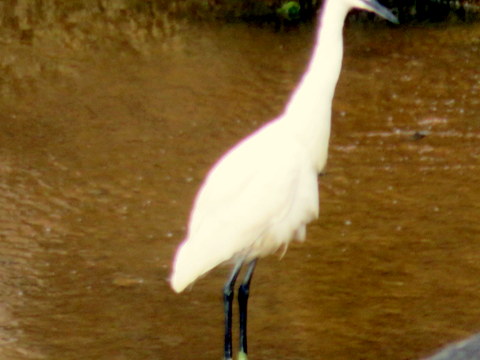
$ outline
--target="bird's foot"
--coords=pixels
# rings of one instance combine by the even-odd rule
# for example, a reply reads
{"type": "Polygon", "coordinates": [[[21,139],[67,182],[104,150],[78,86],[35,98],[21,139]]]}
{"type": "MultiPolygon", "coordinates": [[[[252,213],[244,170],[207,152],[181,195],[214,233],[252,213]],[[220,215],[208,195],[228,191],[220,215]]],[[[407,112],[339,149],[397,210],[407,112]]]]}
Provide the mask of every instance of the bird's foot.
{"type": "Polygon", "coordinates": [[[241,351],[240,351],[238,355],[238,360],[248,360],[247,354],[245,352],[241,351]]]}

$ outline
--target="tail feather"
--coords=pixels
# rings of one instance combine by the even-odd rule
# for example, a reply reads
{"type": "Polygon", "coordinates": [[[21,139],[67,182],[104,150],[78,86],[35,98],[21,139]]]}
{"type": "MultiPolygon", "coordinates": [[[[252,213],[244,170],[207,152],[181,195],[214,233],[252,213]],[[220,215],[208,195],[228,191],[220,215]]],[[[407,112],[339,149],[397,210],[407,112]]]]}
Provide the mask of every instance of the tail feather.
{"type": "Polygon", "coordinates": [[[216,254],[217,256],[212,257],[212,252],[208,253],[209,251],[201,246],[196,245],[200,242],[193,242],[186,239],[180,245],[175,256],[172,275],[170,279],[171,286],[175,292],[180,293],[200,277],[218,265],[226,260],[220,254],[216,254]]]}

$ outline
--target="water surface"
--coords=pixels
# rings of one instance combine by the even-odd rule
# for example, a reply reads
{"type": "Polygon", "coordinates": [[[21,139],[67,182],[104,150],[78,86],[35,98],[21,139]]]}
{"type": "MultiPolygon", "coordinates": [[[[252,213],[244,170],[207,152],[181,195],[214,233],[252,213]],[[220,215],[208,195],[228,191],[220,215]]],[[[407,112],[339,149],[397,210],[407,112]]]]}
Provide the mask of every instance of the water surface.
{"type": "MultiPolygon", "coordinates": [[[[175,295],[166,283],[174,250],[183,237],[192,199],[210,165],[230,146],[281,111],[308,60],[314,30],[310,25],[286,32],[237,24],[212,26],[186,25],[140,54],[102,52],[78,54],[73,58],[55,57],[52,66],[61,67],[58,77],[43,77],[41,69],[32,79],[34,91],[14,86],[4,91],[0,120],[0,358],[9,359],[219,359],[222,354],[221,288],[229,268],[216,269],[183,295],[175,295]]],[[[391,28],[351,25],[346,29],[344,67],[334,105],[331,151],[325,175],[320,178],[321,217],[309,227],[305,244],[293,244],[281,262],[274,256],[259,262],[252,286],[249,329],[251,359],[416,359],[443,344],[480,330],[480,191],[478,186],[480,150],[480,26],[474,25],[428,28],[391,28]]]]}

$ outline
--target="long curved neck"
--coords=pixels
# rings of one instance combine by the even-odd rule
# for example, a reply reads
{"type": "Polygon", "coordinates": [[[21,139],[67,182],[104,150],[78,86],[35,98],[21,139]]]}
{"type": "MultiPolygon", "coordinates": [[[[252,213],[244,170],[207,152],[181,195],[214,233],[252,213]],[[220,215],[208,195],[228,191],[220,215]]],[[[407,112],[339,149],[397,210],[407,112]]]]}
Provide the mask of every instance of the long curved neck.
{"type": "Polygon", "coordinates": [[[316,42],[309,65],[298,86],[293,93],[280,121],[285,121],[290,129],[309,149],[318,172],[322,170],[326,163],[330,133],[331,113],[331,107],[336,85],[340,74],[343,52],[343,37],[342,31],[345,18],[349,10],[343,1],[333,0],[326,0],[324,5],[316,38],[316,42]]]}

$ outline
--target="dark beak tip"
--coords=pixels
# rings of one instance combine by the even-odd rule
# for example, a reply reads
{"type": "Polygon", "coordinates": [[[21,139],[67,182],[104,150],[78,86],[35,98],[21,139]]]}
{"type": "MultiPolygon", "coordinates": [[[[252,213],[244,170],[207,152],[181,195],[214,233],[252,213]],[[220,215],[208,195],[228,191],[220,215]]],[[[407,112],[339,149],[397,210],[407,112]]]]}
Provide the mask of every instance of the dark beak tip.
{"type": "Polygon", "coordinates": [[[391,19],[389,19],[390,22],[396,25],[399,25],[400,23],[397,17],[396,16],[391,19]]]}

